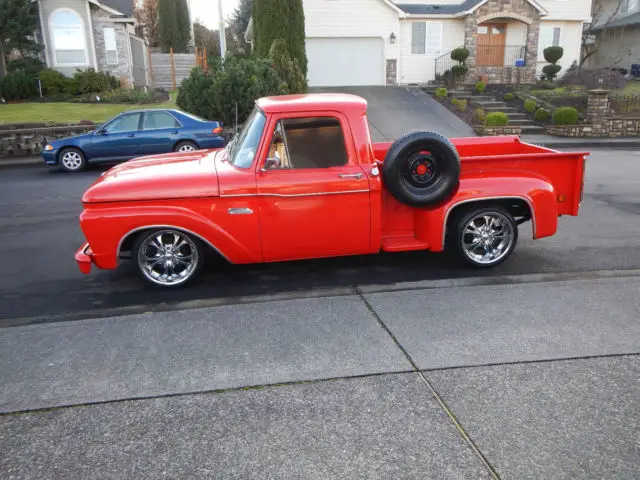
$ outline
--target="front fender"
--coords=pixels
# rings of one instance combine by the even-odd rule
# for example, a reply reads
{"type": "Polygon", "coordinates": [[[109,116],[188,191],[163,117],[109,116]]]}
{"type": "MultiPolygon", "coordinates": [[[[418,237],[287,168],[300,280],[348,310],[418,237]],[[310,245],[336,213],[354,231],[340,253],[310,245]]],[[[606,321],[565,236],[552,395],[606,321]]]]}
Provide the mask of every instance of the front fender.
{"type": "Polygon", "coordinates": [[[147,228],[175,228],[194,234],[217,251],[231,263],[251,263],[260,261],[260,249],[248,249],[236,237],[216,223],[192,209],[180,206],[143,206],[135,205],[127,206],[119,205],[115,206],[88,207],[80,216],[80,224],[84,234],[92,249],[95,263],[99,268],[110,269],[117,267],[120,250],[125,239],[131,234],[147,228]]]}
{"type": "Polygon", "coordinates": [[[513,199],[523,200],[527,203],[531,211],[534,240],[554,235],[557,231],[558,221],[558,209],[556,193],[553,185],[543,178],[534,176],[515,176],[507,174],[500,175],[492,173],[491,178],[479,176],[469,176],[462,179],[457,192],[449,201],[435,209],[426,211],[422,211],[418,214],[421,218],[416,220],[416,237],[425,240],[433,251],[443,251],[445,243],[446,226],[452,212],[457,208],[467,203],[481,201],[497,201],[513,199]]]}

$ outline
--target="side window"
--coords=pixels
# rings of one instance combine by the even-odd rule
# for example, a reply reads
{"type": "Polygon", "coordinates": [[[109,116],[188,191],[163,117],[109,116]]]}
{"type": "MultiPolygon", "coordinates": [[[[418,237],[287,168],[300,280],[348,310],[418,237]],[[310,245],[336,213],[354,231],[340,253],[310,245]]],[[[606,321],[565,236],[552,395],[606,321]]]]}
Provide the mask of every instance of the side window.
{"type": "Polygon", "coordinates": [[[178,128],[182,125],[171,115],[165,112],[146,112],[144,117],[143,124],[143,130],[149,130],[171,128],[178,128]]]}
{"type": "Polygon", "coordinates": [[[108,133],[118,133],[135,131],[138,129],[138,125],[140,117],[140,113],[130,114],[124,115],[116,119],[107,125],[105,129],[108,133]]]}
{"type": "Polygon", "coordinates": [[[274,132],[265,169],[295,169],[326,168],[342,166],[348,164],[348,157],[343,130],[339,120],[334,117],[313,117],[309,118],[284,119],[279,121],[274,132]]]}

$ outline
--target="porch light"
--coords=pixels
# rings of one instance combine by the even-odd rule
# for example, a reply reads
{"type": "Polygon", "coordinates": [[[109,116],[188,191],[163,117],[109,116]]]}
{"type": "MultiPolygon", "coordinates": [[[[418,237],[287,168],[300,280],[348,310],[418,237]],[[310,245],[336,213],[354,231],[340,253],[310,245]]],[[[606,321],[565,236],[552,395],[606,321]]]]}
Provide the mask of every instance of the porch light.
{"type": "Polygon", "coordinates": [[[392,32],[389,37],[389,40],[391,44],[395,44],[396,40],[396,37],[394,33],[392,32]]]}

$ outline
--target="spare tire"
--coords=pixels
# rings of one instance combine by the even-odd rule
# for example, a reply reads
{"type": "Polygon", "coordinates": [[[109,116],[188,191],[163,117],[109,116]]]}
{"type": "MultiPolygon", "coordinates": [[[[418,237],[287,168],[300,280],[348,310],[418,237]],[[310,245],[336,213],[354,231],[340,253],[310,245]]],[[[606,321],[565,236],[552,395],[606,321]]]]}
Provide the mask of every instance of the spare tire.
{"type": "Polygon", "coordinates": [[[382,176],[386,187],[394,197],[403,203],[412,206],[430,206],[443,202],[452,196],[458,188],[460,173],[460,159],[455,147],[447,138],[435,132],[423,131],[415,131],[405,135],[394,142],[389,149],[385,157],[382,169],[382,176]]]}

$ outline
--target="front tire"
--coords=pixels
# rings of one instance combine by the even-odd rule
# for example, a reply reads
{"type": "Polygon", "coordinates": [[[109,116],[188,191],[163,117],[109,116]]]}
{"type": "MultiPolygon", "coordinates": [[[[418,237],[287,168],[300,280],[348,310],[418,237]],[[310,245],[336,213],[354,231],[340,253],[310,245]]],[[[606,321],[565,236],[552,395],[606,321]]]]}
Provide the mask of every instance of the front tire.
{"type": "Polygon", "coordinates": [[[494,207],[478,207],[464,211],[454,218],[453,239],[459,257],[469,265],[480,268],[490,268],[502,263],[514,251],[518,237],[518,228],[513,216],[503,207],[496,206],[494,207]]]}
{"type": "Polygon", "coordinates": [[[176,152],[191,152],[193,151],[198,150],[198,147],[194,142],[190,141],[182,141],[177,144],[174,150],[176,152]]]}
{"type": "Polygon", "coordinates": [[[204,250],[199,239],[179,230],[171,229],[157,229],[144,232],[136,239],[132,251],[132,258],[139,273],[144,280],[154,285],[166,288],[174,288],[186,284],[195,278],[201,269],[204,259],[204,250]]]}
{"type": "Polygon", "coordinates": [[[58,164],[61,169],[68,172],[77,172],[83,170],[86,166],[86,159],[82,151],[76,148],[68,147],[70,148],[65,148],[59,153],[58,158],[58,164]]]}

